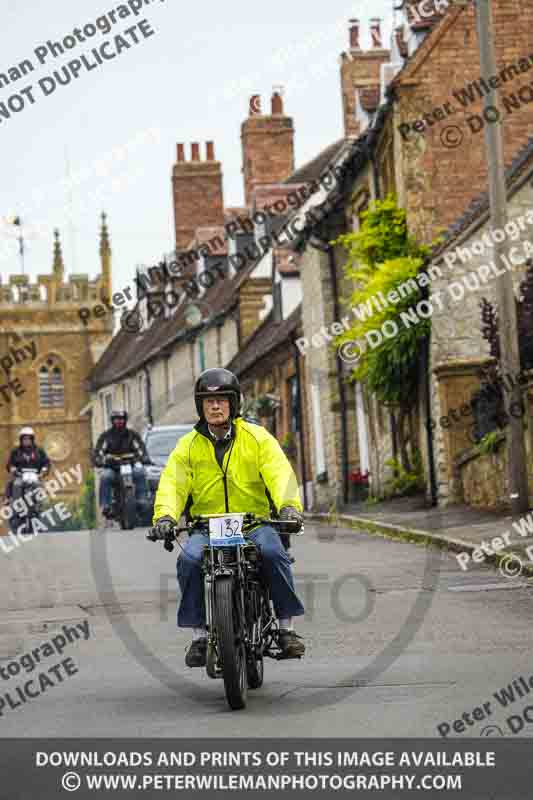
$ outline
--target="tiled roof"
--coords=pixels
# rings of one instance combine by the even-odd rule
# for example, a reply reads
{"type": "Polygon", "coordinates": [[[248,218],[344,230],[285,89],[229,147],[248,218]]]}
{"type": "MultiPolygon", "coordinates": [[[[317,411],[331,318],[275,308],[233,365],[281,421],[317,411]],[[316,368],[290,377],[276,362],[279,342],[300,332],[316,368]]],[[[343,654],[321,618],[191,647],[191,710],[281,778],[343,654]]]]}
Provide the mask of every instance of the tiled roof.
{"type": "Polygon", "coordinates": [[[268,184],[259,186],[254,189],[253,196],[254,209],[261,210],[268,206],[273,206],[277,201],[281,201],[282,205],[287,206],[286,201],[287,196],[291,194],[294,190],[293,185],[288,185],[286,182],[281,184],[268,184]]]}
{"type": "Polygon", "coordinates": [[[329,165],[341,152],[343,148],[353,140],[346,138],[342,138],[327,147],[313,159],[294,172],[285,182],[286,184],[303,183],[309,183],[319,178],[329,165]]]}
{"type": "MultiPolygon", "coordinates": [[[[129,332],[121,328],[114,337],[91,372],[88,379],[93,390],[103,387],[139,370],[145,363],[176,341],[189,335],[194,335],[195,328],[186,319],[187,310],[195,303],[193,299],[183,303],[172,317],[167,319],[155,318],[150,327],[141,331],[137,334],[129,332]]],[[[236,302],[235,287],[237,280],[242,276],[236,276],[231,280],[216,284],[202,295],[198,303],[205,319],[206,315],[215,316],[225,312],[236,302]]]]}
{"type": "MultiPolygon", "coordinates": [[[[138,370],[153,357],[180,339],[195,335],[203,325],[193,327],[187,322],[186,312],[196,301],[192,299],[180,306],[173,316],[168,319],[156,318],[149,328],[136,334],[121,329],[112,340],[91,372],[89,378],[91,388],[95,390],[121,379],[138,370]]],[[[229,312],[238,301],[238,290],[255,269],[259,260],[257,259],[231,278],[218,281],[199,298],[198,303],[204,317],[219,318],[229,312]]]]}
{"type": "Polygon", "coordinates": [[[416,32],[428,30],[428,32],[421,44],[414,50],[410,57],[406,58],[401,68],[396,74],[386,90],[387,95],[393,91],[394,87],[398,86],[405,77],[410,75],[415,71],[421,67],[433,48],[463,10],[463,6],[460,5],[450,4],[445,10],[443,14],[432,15],[427,24],[425,20],[419,24],[413,22],[409,27],[416,32]]]}
{"type": "Polygon", "coordinates": [[[299,305],[290,316],[280,322],[275,322],[271,311],[262,324],[254,333],[235,357],[228,363],[227,368],[238,376],[242,376],[244,372],[277,347],[284,343],[288,349],[290,334],[296,331],[301,322],[301,305],[299,305]]]}
{"type": "MultiPolygon", "coordinates": [[[[432,251],[433,258],[437,256],[449,247],[450,243],[459,237],[476,219],[489,210],[490,204],[489,191],[485,191],[472,200],[460,217],[445,231],[443,243],[432,251]]],[[[510,185],[518,179],[522,172],[528,169],[533,172],[533,137],[530,137],[524,147],[518,152],[509,166],[505,171],[505,178],[508,192],[510,196],[514,193],[510,191],[510,185]]]]}

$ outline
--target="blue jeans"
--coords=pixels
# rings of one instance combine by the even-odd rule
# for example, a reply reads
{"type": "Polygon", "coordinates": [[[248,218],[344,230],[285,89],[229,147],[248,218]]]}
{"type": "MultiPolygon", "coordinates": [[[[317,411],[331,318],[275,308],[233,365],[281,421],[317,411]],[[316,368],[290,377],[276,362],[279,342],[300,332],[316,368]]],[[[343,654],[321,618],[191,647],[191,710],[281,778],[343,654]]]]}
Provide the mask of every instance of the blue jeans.
{"type": "MultiPolygon", "coordinates": [[[[270,526],[264,525],[255,529],[249,537],[258,547],[261,552],[264,576],[270,588],[272,600],[277,617],[282,619],[305,614],[304,607],[296,595],[290,560],[276,531],[270,526]]],[[[197,627],[205,627],[206,621],[204,587],[201,565],[203,547],[210,542],[207,534],[198,532],[189,537],[177,561],[177,576],[181,592],[181,600],[177,617],[178,627],[188,628],[197,627]]]]}
{"type": "MultiPolygon", "coordinates": [[[[112,501],[112,482],[119,477],[119,471],[111,468],[104,468],[101,477],[99,492],[99,499],[100,507],[110,506],[112,501]]],[[[136,498],[137,502],[145,502],[147,493],[146,486],[145,472],[144,467],[140,466],[134,465],[133,470],[133,479],[135,487],[136,498]]]]}

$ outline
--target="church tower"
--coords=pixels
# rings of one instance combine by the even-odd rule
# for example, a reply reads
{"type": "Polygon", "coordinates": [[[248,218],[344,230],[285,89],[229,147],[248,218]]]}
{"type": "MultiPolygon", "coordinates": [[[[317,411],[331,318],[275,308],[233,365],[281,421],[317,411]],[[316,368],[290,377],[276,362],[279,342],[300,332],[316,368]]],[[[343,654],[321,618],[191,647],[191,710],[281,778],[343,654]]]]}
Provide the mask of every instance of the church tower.
{"type": "MultiPolygon", "coordinates": [[[[97,317],[93,312],[98,305],[102,309],[101,297],[111,297],[111,249],[105,215],[102,215],[100,234],[101,273],[92,281],[87,274],[71,274],[67,281],[59,230],[54,231],[51,273],[39,275],[35,283],[31,283],[27,275],[12,274],[4,284],[0,276],[0,458],[5,462],[11,449],[18,444],[18,431],[26,424],[34,428],[38,444],[46,450],[52,462],[52,478],[54,470],[64,474],[72,466],[81,465],[84,480],[90,467],[91,430],[90,419],[84,411],[90,399],[85,379],[112,337],[113,321],[111,311],[97,317]]],[[[57,499],[70,503],[77,501],[81,488],[74,479],[70,484],[63,480],[57,499]]]]}

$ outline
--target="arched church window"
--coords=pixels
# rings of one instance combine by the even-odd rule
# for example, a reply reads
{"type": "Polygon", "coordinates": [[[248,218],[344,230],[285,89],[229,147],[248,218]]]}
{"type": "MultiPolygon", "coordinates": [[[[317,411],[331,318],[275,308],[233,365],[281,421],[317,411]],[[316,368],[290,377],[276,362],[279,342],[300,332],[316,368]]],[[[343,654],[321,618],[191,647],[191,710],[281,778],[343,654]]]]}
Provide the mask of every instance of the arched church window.
{"type": "Polygon", "coordinates": [[[56,408],[64,406],[64,382],[62,369],[54,358],[50,357],[41,367],[39,371],[39,390],[40,406],[44,408],[56,408]]]}

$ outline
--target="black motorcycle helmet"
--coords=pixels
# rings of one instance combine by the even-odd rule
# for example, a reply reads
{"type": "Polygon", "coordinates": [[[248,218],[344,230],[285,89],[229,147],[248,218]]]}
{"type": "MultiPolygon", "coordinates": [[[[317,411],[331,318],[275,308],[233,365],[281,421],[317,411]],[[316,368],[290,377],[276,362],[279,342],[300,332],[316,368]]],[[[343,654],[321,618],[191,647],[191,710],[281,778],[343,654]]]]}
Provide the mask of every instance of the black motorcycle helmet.
{"type": "Polygon", "coordinates": [[[110,416],[111,426],[120,430],[125,428],[127,423],[128,417],[128,413],[124,410],[113,410],[110,416]],[[119,420],[123,423],[120,425],[115,425],[115,420],[119,420]]]}
{"type": "Polygon", "coordinates": [[[241,401],[241,391],[240,384],[236,376],[231,372],[223,368],[212,368],[204,371],[199,377],[195,386],[195,401],[196,409],[200,419],[204,419],[202,398],[218,394],[229,397],[230,405],[230,418],[233,419],[240,415],[241,401]]]}

